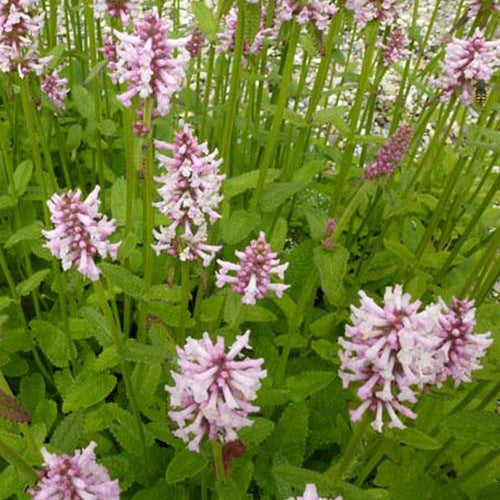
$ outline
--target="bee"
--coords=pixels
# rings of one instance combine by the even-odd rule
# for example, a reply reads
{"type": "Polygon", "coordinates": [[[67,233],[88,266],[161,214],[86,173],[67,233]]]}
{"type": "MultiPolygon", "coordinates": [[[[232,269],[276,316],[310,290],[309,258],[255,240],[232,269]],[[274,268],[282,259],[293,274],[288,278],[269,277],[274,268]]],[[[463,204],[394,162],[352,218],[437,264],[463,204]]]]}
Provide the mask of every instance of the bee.
{"type": "Polygon", "coordinates": [[[474,88],[474,101],[480,106],[484,105],[485,101],[486,101],[488,96],[488,92],[486,84],[484,80],[480,79],[475,83],[474,88]]]}

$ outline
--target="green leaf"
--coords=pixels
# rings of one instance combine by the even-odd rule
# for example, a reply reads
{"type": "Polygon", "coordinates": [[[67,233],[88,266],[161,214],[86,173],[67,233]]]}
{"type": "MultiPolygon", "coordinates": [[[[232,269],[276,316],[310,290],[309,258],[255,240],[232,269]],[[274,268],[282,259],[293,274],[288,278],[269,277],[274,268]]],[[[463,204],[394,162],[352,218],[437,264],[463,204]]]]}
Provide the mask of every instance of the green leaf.
{"type": "Polygon", "coordinates": [[[272,322],[277,320],[277,319],[274,313],[262,306],[255,305],[251,306],[245,306],[244,311],[244,321],[253,322],[272,322]]]}
{"type": "Polygon", "coordinates": [[[412,267],[416,265],[416,260],[414,254],[410,250],[400,243],[395,241],[391,240],[384,239],[384,247],[396,256],[403,262],[408,265],[412,267]]]}
{"type": "Polygon", "coordinates": [[[324,171],[326,167],[325,160],[312,160],[305,163],[306,164],[294,172],[292,180],[299,183],[305,185],[312,181],[318,174],[324,171]]]}
{"type": "Polygon", "coordinates": [[[93,118],[95,115],[95,105],[92,97],[88,90],[84,86],[80,85],[74,85],[71,92],[73,105],[81,116],[84,118],[89,119],[93,118]]]}
{"type": "Polygon", "coordinates": [[[444,420],[441,427],[448,433],[457,438],[465,440],[475,444],[480,443],[497,450],[500,450],[500,414],[488,412],[469,410],[456,413],[444,420]]]}
{"type": "Polygon", "coordinates": [[[191,5],[193,13],[200,28],[203,32],[207,39],[212,42],[216,40],[216,34],[218,30],[218,24],[216,18],[212,9],[205,5],[203,1],[194,1],[191,5]]]}
{"type": "Polygon", "coordinates": [[[236,481],[232,477],[228,477],[223,483],[219,482],[216,482],[217,498],[220,500],[244,500],[241,492],[236,481]]]}
{"type": "Polygon", "coordinates": [[[0,210],[1,210],[14,207],[16,204],[16,198],[12,196],[8,195],[1,195],[0,198],[0,210]]]}
{"type": "Polygon", "coordinates": [[[138,363],[160,363],[165,361],[169,356],[169,352],[161,350],[156,346],[141,343],[134,339],[128,339],[123,349],[123,356],[126,360],[138,363]]]}
{"type": "Polygon", "coordinates": [[[7,296],[3,296],[1,297],[0,298],[0,311],[4,310],[5,309],[11,305],[14,302],[13,299],[7,296]]]}
{"type": "Polygon", "coordinates": [[[59,423],[52,436],[50,442],[56,449],[62,452],[73,454],[80,442],[83,430],[85,416],[83,412],[76,412],[64,417],[62,421],[59,423]]]}
{"type": "Polygon", "coordinates": [[[84,372],[78,376],[75,383],[67,392],[64,396],[62,411],[66,413],[82,408],[87,408],[102,401],[112,392],[116,385],[117,381],[116,376],[92,372],[90,373],[84,372]]]}
{"type": "Polygon", "coordinates": [[[132,382],[135,389],[135,393],[140,395],[139,402],[140,407],[142,408],[146,407],[154,402],[156,390],[159,384],[162,373],[162,365],[159,363],[146,365],[141,363],[135,366],[132,375],[132,382]]]}
{"type": "Polygon", "coordinates": [[[72,151],[78,148],[81,144],[83,131],[81,126],[77,124],[71,125],[68,129],[66,141],[66,146],[69,151],[72,151]]]}
{"type": "Polygon", "coordinates": [[[316,471],[309,470],[294,466],[278,464],[273,466],[272,471],[273,476],[275,476],[277,480],[281,481],[287,485],[295,487],[301,491],[303,490],[306,484],[311,483],[315,484],[320,491],[325,491],[328,487],[327,481],[324,475],[316,471]]]}
{"type": "Polygon", "coordinates": [[[290,399],[297,402],[301,401],[312,394],[326,387],[334,380],[335,376],[334,372],[324,371],[304,371],[297,375],[291,376],[286,379],[286,387],[289,389],[290,399]]]}
{"type": "Polygon", "coordinates": [[[259,215],[254,213],[250,213],[245,210],[236,210],[231,214],[229,218],[224,218],[221,223],[222,232],[222,236],[225,242],[229,244],[235,244],[245,239],[259,223],[260,219],[259,215]]]}
{"type": "Polygon", "coordinates": [[[27,226],[21,228],[14,232],[8,239],[5,244],[5,249],[9,249],[18,243],[24,241],[32,241],[41,238],[41,231],[43,228],[43,224],[39,221],[35,221],[35,222],[27,226]]]}
{"type": "Polygon", "coordinates": [[[314,252],[314,262],[320,274],[321,287],[330,303],[334,304],[341,301],[343,294],[343,281],[347,268],[347,263],[349,255],[348,251],[342,246],[337,244],[332,251],[327,251],[320,247],[317,247],[314,252]]]}
{"type": "MultiPolygon", "coordinates": [[[[224,184],[224,196],[227,201],[249,189],[253,189],[256,187],[259,175],[259,170],[254,170],[254,171],[242,174],[238,176],[226,180],[224,184]]],[[[273,182],[280,174],[280,170],[276,169],[269,169],[266,176],[265,183],[273,182]]]]}
{"type": "Polygon", "coordinates": [[[85,320],[89,323],[93,330],[96,338],[100,345],[104,347],[113,344],[113,340],[112,333],[108,330],[104,316],[91,307],[83,307],[80,309],[80,313],[85,320]]]}
{"type": "Polygon", "coordinates": [[[409,445],[419,449],[430,450],[436,450],[441,448],[442,444],[437,440],[429,436],[423,432],[417,429],[413,428],[406,428],[401,430],[394,430],[392,436],[388,435],[387,437],[391,437],[393,439],[398,441],[409,445]]]}
{"type": "Polygon", "coordinates": [[[338,364],[338,354],[339,346],[325,339],[321,339],[312,342],[311,346],[318,356],[326,361],[330,362],[334,364],[338,364]]]}
{"type": "Polygon", "coordinates": [[[320,125],[327,124],[331,124],[335,126],[335,128],[345,136],[350,137],[353,133],[353,132],[345,121],[342,116],[349,110],[348,106],[339,106],[325,109],[317,112],[313,114],[313,120],[316,124],[320,125]]]}
{"type": "Polygon", "coordinates": [[[276,222],[270,239],[270,243],[272,250],[279,253],[283,250],[286,240],[288,232],[288,225],[287,220],[283,217],[279,217],[276,222]]]}
{"type": "Polygon", "coordinates": [[[33,161],[29,160],[25,160],[18,165],[14,173],[14,186],[9,186],[9,194],[14,197],[19,198],[26,192],[28,186],[32,176],[33,170],[33,161]]]}
{"type": "Polygon", "coordinates": [[[70,347],[75,354],[74,345],[69,346],[66,334],[59,328],[53,324],[47,321],[35,319],[31,321],[30,325],[43,352],[55,366],[62,368],[68,366],[68,362],[71,356],[69,349],[70,347]]]}
{"type": "Polygon", "coordinates": [[[270,186],[263,191],[260,203],[261,208],[265,212],[270,212],[276,209],[288,199],[305,187],[302,182],[292,182],[276,183],[270,186]]]}
{"type": "Polygon", "coordinates": [[[292,465],[301,466],[304,457],[306,440],[308,432],[308,407],[303,403],[292,403],[284,411],[277,425],[268,448],[283,457],[292,465]]]}
{"type": "Polygon", "coordinates": [[[166,478],[169,483],[175,483],[193,477],[207,467],[208,463],[207,459],[203,455],[184,449],[178,451],[168,466],[166,472],[166,478]]]}
{"type": "Polygon", "coordinates": [[[96,371],[103,371],[112,368],[116,366],[120,363],[120,356],[114,344],[105,348],[104,349],[95,361],[95,365],[94,366],[96,371]]]}
{"type": "Polygon", "coordinates": [[[38,288],[39,286],[45,279],[50,273],[50,269],[44,269],[36,272],[27,279],[19,283],[16,287],[16,291],[19,296],[25,296],[29,294],[34,290],[38,288]]]}
{"type": "Polygon", "coordinates": [[[115,134],[117,127],[117,125],[115,121],[109,119],[105,119],[100,121],[97,125],[98,130],[100,131],[103,136],[107,137],[111,137],[115,134]]]}
{"type": "Polygon", "coordinates": [[[101,263],[100,267],[104,275],[109,281],[113,285],[119,288],[125,293],[138,300],[142,298],[144,287],[143,280],[126,269],[118,265],[106,263],[101,263]]]}
{"type": "Polygon", "coordinates": [[[249,427],[245,427],[239,431],[239,437],[248,445],[258,445],[270,436],[274,429],[275,425],[273,421],[261,417],[257,417],[252,419],[253,425],[249,427]]]}
{"type": "Polygon", "coordinates": [[[41,374],[37,373],[33,373],[33,374],[23,377],[21,381],[18,399],[32,412],[33,412],[39,402],[45,398],[45,382],[41,374]]]}
{"type": "Polygon", "coordinates": [[[245,40],[248,44],[252,44],[254,40],[256,35],[260,28],[262,16],[261,13],[261,7],[260,2],[254,3],[245,2],[245,22],[244,27],[245,35],[244,33],[245,40]]]}

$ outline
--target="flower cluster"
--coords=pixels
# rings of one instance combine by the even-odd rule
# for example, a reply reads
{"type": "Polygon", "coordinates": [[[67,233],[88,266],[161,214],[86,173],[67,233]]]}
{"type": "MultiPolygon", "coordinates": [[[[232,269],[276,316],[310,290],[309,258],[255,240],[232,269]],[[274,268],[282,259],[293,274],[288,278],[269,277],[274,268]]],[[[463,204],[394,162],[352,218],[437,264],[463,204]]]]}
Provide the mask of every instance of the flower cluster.
{"type": "Polygon", "coordinates": [[[67,78],[61,77],[58,70],[54,70],[42,78],[41,85],[41,90],[46,94],[48,98],[58,110],[63,109],[65,99],[69,91],[67,78]]]}
{"type": "Polygon", "coordinates": [[[328,0],[311,0],[307,2],[302,2],[298,0],[282,0],[276,8],[276,17],[279,23],[285,22],[295,18],[299,24],[304,25],[310,23],[316,27],[321,32],[325,31],[328,25],[330,19],[339,9],[331,4],[328,0]]]}
{"type": "Polygon", "coordinates": [[[36,0],[0,0],[0,72],[12,72],[17,70],[22,77],[33,70],[37,75],[41,73],[50,58],[39,58],[36,40],[43,27],[44,19],[44,11],[38,8],[36,0]]]}
{"type": "Polygon", "coordinates": [[[119,19],[123,25],[127,26],[131,21],[139,15],[141,4],[140,0],[94,0],[94,15],[96,19],[103,19],[106,15],[112,18],[119,19]]]}
{"type": "Polygon", "coordinates": [[[455,382],[469,380],[470,372],[480,367],[478,360],[492,342],[488,334],[472,335],[474,310],[470,302],[453,299],[451,308],[442,313],[443,304],[432,304],[420,312],[420,301],[411,302],[411,295],[403,293],[401,285],[386,289],[383,308],[379,306],[361,290],[361,304],[359,308],[352,306],[351,325],[346,326],[345,337],[339,338],[341,366],[339,373],[345,389],[353,382],[362,382],[356,394],[364,402],[356,409],[351,411],[351,420],[358,421],[367,410],[377,413],[371,426],[380,433],[384,425],[383,418],[385,411],[389,416],[389,427],[405,428],[397,413],[409,418],[416,418],[416,414],[403,404],[417,402],[416,391],[430,385],[440,385],[447,376],[455,377],[455,382]]]}
{"type": "Polygon", "coordinates": [[[441,383],[448,377],[453,378],[456,386],[463,382],[471,381],[470,373],[482,367],[479,361],[493,341],[490,333],[474,334],[475,322],[475,310],[473,301],[453,298],[449,307],[441,300],[442,313],[435,328],[436,334],[440,341],[437,347],[444,362],[442,371],[438,374],[437,383],[441,383]]]}
{"type": "Polygon", "coordinates": [[[164,116],[169,112],[171,100],[175,92],[179,90],[185,75],[184,65],[188,55],[184,49],[185,39],[168,39],[169,26],[159,18],[155,9],[151,13],[147,13],[141,21],[137,22],[132,33],[115,32],[118,41],[113,51],[110,45],[110,40],[106,41],[103,51],[108,60],[111,79],[114,83],[127,84],[127,90],[117,97],[125,107],[131,106],[133,98],[138,97],[143,100],[150,98],[154,101],[153,116],[164,116]]]}
{"type": "Polygon", "coordinates": [[[77,267],[79,272],[93,281],[97,281],[101,274],[94,261],[94,257],[97,252],[103,259],[109,255],[112,259],[116,259],[119,243],[109,243],[108,238],[115,230],[115,223],[114,219],[108,221],[106,216],[102,216],[98,211],[100,203],[98,196],[101,187],[97,186],[85,200],[81,201],[81,190],[69,191],[61,195],[55,194],[47,203],[51,213],[51,220],[55,227],[53,230],[45,230],[41,232],[48,241],[44,246],[49,249],[54,256],[61,259],[63,269],[66,270],[73,266],[77,267]]]}
{"type": "Polygon", "coordinates": [[[353,11],[356,22],[363,28],[368,22],[375,20],[385,24],[392,24],[401,11],[401,6],[399,5],[399,0],[347,0],[345,6],[348,9],[353,11]]]}
{"type": "MultiPolygon", "coordinates": [[[[290,497],[286,500],[331,500],[323,497],[320,497],[317,491],[317,488],[315,484],[310,483],[306,485],[304,492],[302,496],[294,497],[290,497]]],[[[340,496],[333,500],[344,500],[340,496]]]]}
{"type": "Polygon", "coordinates": [[[206,332],[199,341],[189,337],[184,348],[177,347],[180,373],[171,372],[175,383],[173,387],[165,386],[165,390],[171,394],[171,406],[181,408],[169,412],[169,417],[180,427],[173,433],[187,443],[190,450],[199,451],[200,442],[206,433],[211,440],[217,439],[224,443],[234,441],[240,428],[252,425],[248,415],[260,409],[251,404],[261,384],[260,380],[268,373],[262,369],[263,359],[239,358],[241,351],[249,348],[249,336],[251,332],[247,331],[238,337],[226,354],[224,337],[218,336],[215,345],[206,332]]]}
{"type": "Polygon", "coordinates": [[[217,173],[222,160],[217,158],[217,151],[210,153],[206,143],[200,144],[186,125],[176,136],[174,145],[156,141],[157,148],[172,150],[173,158],[160,154],[156,154],[160,164],[165,170],[164,174],[154,179],[162,185],[157,189],[162,199],[153,205],[172,222],[169,226],[161,227],[159,231],[153,231],[157,242],[154,246],[157,253],[164,251],[179,256],[181,260],[193,260],[200,258],[207,267],[220,247],[207,244],[207,225],[216,221],[221,216],[215,211],[223,198],[220,192],[221,184],[225,176],[217,173]]]}
{"type": "Polygon", "coordinates": [[[263,299],[269,291],[274,291],[279,298],[289,286],[281,283],[272,283],[271,279],[273,275],[277,275],[280,279],[284,279],[284,273],[288,266],[288,263],[280,264],[276,253],[271,251],[271,245],[266,241],[264,232],[260,232],[258,239],[252,240],[243,252],[237,250],[235,254],[239,259],[239,264],[218,260],[220,268],[216,275],[216,287],[222,287],[226,284],[230,284],[235,292],[242,296],[242,303],[247,304],[255,304],[257,300],[263,299]],[[235,272],[236,276],[228,275],[231,271],[235,272]]]}
{"type": "Polygon", "coordinates": [[[442,68],[443,74],[432,83],[443,90],[443,100],[449,99],[454,93],[459,93],[463,104],[471,104],[474,92],[474,87],[479,80],[486,82],[490,80],[496,67],[500,64],[500,40],[486,41],[479,28],[470,39],[465,40],[454,38],[447,44],[445,59],[442,68]]]}
{"type": "Polygon", "coordinates": [[[32,499],[37,500],[60,499],[80,499],[107,500],[120,500],[120,489],[118,480],[111,480],[105,467],[96,463],[96,457],[94,451],[97,443],[91,442],[85,449],[76,451],[73,456],[51,454],[43,447],[41,451],[44,459],[44,469],[40,472],[41,478],[35,488],[28,491],[32,499]]]}
{"type": "Polygon", "coordinates": [[[191,32],[190,36],[186,44],[186,49],[189,53],[191,58],[197,58],[201,53],[205,39],[204,35],[201,29],[196,26],[191,32]]]}
{"type": "Polygon", "coordinates": [[[409,44],[409,41],[406,35],[405,30],[401,27],[397,27],[392,29],[388,36],[385,44],[381,43],[377,44],[378,47],[384,51],[383,60],[384,66],[387,67],[400,60],[409,52],[406,50],[409,44]]]}
{"type": "Polygon", "coordinates": [[[407,150],[413,134],[413,128],[408,125],[401,125],[385,144],[378,150],[374,161],[364,166],[364,177],[368,179],[381,177],[382,175],[389,176],[395,169],[402,160],[407,150]]]}
{"type": "MultiPolygon", "coordinates": [[[[216,48],[217,53],[225,53],[234,51],[236,38],[238,15],[237,8],[233,7],[226,17],[224,31],[217,35],[218,41],[216,48]]],[[[243,44],[243,55],[245,56],[257,54],[262,50],[265,41],[275,38],[276,34],[275,30],[272,28],[266,28],[266,9],[263,7],[261,11],[261,18],[259,27],[252,41],[250,43],[245,37],[243,44]]]]}

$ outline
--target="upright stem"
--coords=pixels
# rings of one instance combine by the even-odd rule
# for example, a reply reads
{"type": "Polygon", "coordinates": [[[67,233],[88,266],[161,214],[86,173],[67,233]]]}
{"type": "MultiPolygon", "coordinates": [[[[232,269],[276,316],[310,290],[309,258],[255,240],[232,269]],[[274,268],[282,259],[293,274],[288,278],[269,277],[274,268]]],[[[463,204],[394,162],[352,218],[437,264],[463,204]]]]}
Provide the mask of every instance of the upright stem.
{"type": "Polygon", "coordinates": [[[215,439],[212,442],[212,448],[215,470],[216,474],[216,478],[218,482],[223,483],[226,478],[225,470],[223,461],[222,450],[221,445],[219,441],[215,439]]]}
{"type": "Polygon", "coordinates": [[[189,307],[190,289],[190,263],[187,261],[181,261],[181,305],[178,339],[177,339],[179,344],[183,344],[185,339],[186,324],[189,317],[189,312],[188,305],[189,307]]]}

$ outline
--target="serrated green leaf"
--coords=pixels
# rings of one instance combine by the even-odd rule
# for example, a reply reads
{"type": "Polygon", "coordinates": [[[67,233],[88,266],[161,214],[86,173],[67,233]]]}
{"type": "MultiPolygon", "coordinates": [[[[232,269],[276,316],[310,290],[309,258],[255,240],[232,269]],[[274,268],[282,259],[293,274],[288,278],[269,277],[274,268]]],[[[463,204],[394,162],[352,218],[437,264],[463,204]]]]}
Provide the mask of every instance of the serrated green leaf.
{"type": "Polygon", "coordinates": [[[273,421],[261,417],[257,417],[251,420],[253,422],[252,426],[243,428],[239,433],[239,437],[248,445],[258,445],[270,436],[274,429],[275,425],[273,421]]]}
{"type": "Polygon", "coordinates": [[[120,356],[114,344],[105,348],[97,358],[94,365],[96,371],[103,371],[112,368],[116,366],[120,363],[120,356]]]}
{"type": "Polygon", "coordinates": [[[272,322],[277,320],[277,319],[274,313],[262,306],[255,305],[251,306],[246,306],[244,309],[244,321],[255,322],[272,322]]]}
{"type": "Polygon", "coordinates": [[[51,438],[50,443],[59,451],[72,454],[79,444],[81,440],[85,416],[83,412],[75,412],[63,418],[56,428],[51,438]]]}
{"type": "Polygon", "coordinates": [[[442,444],[436,439],[429,436],[423,432],[417,429],[413,428],[407,428],[400,430],[394,430],[391,436],[387,436],[398,441],[409,445],[419,449],[430,450],[436,450],[441,448],[442,444]]]}
{"type": "Polygon", "coordinates": [[[73,385],[67,392],[64,397],[62,410],[66,413],[79,409],[89,407],[102,401],[112,392],[116,385],[117,379],[112,375],[92,372],[88,373],[85,372],[78,377],[73,385]]]}
{"type": "MultiPolygon", "coordinates": [[[[226,200],[228,200],[235,196],[244,192],[249,189],[253,189],[256,187],[259,175],[259,170],[254,170],[226,180],[224,184],[224,196],[226,200]]],[[[273,169],[269,169],[266,176],[265,183],[273,182],[279,175],[281,170],[273,169]]]]}
{"type": "Polygon", "coordinates": [[[5,309],[11,305],[14,302],[13,299],[7,296],[3,296],[1,297],[0,298],[0,311],[4,310],[5,309]]]}
{"type": "Polygon", "coordinates": [[[343,115],[347,113],[350,107],[347,106],[339,106],[325,109],[317,112],[313,114],[313,122],[319,125],[328,124],[333,124],[337,130],[343,134],[343,135],[348,137],[354,133],[350,128],[347,123],[343,118],[343,115]]]}
{"type": "Polygon", "coordinates": [[[184,449],[178,451],[168,466],[166,472],[166,478],[169,483],[176,483],[186,479],[191,478],[206,468],[208,464],[207,460],[203,455],[184,449]]]}
{"type": "Polygon", "coordinates": [[[35,221],[35,222],[27,226],[21,228],[14,232],[8,239],[5,243],[5,249],[9,249],[18,243],[24,241],[30,241],[35,240],[41,238],[41,231],[43,228],[43,224],[39,221],[35,221]]]}
{"type": "Polygon", "coordinates": [[[9,186],[9,195],[10,195],[19,199],[26,191],[32,176],[33,170],[33,161],[29,160],[25,160],[18,165],[14,173],[14,186],[9,186]]]}
{"type": "Polygon", "coordinates": [[[89,119],[93,118],[95,115],[95,105],[92,97],[88,90],[84,86],[80,85],[75,85],[72,89],[72,101],[73,105],[81,116],[84,118],[89,119]]]}
{"type": "Polygon", "coordinates": [[[340,245],[336,245],[331,252],[319,247],[314,250],[314,262],[319,272],[320,276],[321,287],[330,303],[334,304],[342,300],[343,292],[343,281],[347,268],[347,263],[349,255],[348,251],[340,245]]]}
{"type": "Polygon", "coordinates": [[[396,241],[392,240],[384,239],[384,247],[393,254],[398,257],[401,261],[410,266],[415,266],[416,262],[414,254],[410,250],[400,243],[396,241]]]}
{"type": "Polygon", "coordinates": [[[452,415],[443,421],[442,428],[453,437],[465,440],[475,444],[480,443],[497,450],[500,450],[500,414],[482,411],[477,411],[472,410],[468,411],[463,411],[452,415]]]}
{"type": "Polygon", "coordinates": [[[100,121],[97,125],[97,127],[101,134],[106,137],[112,137],[115,133],[117,129],[117,125],[115,121],[109,119],[105,119],[100,121]]]}
{"type": "Polygon", "coordinates": [[[80,309],[80,313],[83,317],[89,324],[92,329],[97,340],[101,346],[105,347],[113,343],[113,339],[112,334],[107,327],[105,319],[103,315],[97,312],[94,308],[88,307],[83,307],[80,309]]]}
{"type": "Polygon", "coordinates": [[[318,391],[326,387],[334,380],[335,376],[334,372],[320,371],[304,371],[297,375],[291,376],[286,379],[286,387],[288,388],[291,400],[299,402],[318,391]]]}
{"type": "Polygon", "coordinates": [[[125,293],[138,300],[142,298],[144,288],[144,284],[143,280],[126,269],[117,265],[106,263],[101,263],[100,266],[104,275],[109,281],[110,283],[119,288],[125,293]]]}
{"type": "Polygon", "coordinates": [[[36,272],[27,279],[19,283],[16,287],[16,291],[19,296],[25,296],[29,294],[34,290],[38,288],[40,285],[50,273],[50,269],[45,269],[36,272]]]}
{"type": "Polygon", "coordinates": [[[156,346],[141,343],[134,339],[128,339],[123,348],[123,356],[125,360],[140,363],[160,363],[164,361],[169,357],[169,352],[161,350],[156,346]]]}
{"type": "Polygon", "coordinates": [[[40,320],[32,320],[30,326],[35,335],[38,343],[43,352],[55,366],[62,368],[67,366],[70,358],[75,353],[73,344],[69,345],[67,335],[59,328],[48,321],[40,320]]]}
{"type": "Polygon", "coordinates": [[[81,143],[83,134],[82,127],[78,124],[73,124],[68,129],[66,141],[66,146],[69,151],[73,151],[79,147],[81,143]]]}
{"type": "Polygon", "coordinates": [[[222,236],[225,242],[232,245],[238,243],[246,238],[254,229],[259,224],[260,218],[258,214],[250,213],[245,210],[236,210],[229,217],[222,220],[221,224],[222,232],[222,236]]]}
{"type": "Polygon", "coordinates": [[[291,181],[292,182],[276,183],[263,190],[260,202],[261,209],[265,212],[270,212],[277,209],[282,204],[305,187],[304,183],[291,181]]]}

